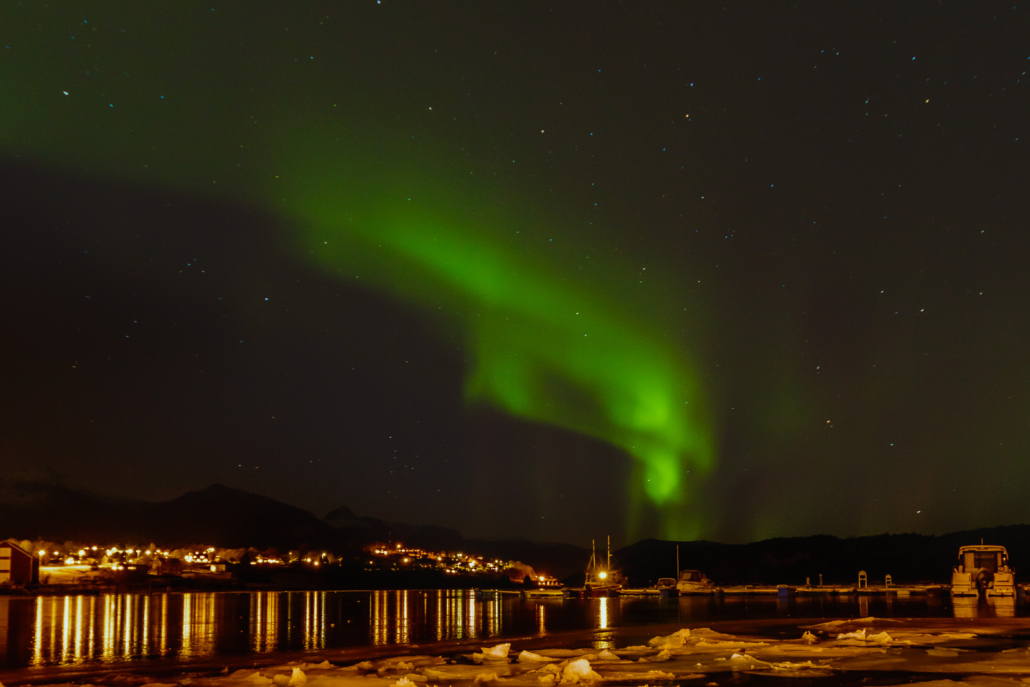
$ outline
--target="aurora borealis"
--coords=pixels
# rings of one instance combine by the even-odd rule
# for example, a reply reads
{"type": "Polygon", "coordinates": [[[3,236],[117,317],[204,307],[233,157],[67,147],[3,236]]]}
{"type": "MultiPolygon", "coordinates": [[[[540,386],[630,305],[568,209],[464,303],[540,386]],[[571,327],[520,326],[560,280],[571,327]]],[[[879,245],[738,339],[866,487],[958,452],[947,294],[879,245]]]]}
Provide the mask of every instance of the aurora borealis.
{"type": "Polygon", "coordinates": [[[8,189],[6,291],[14,299],[9,321],[3,452],[19,472],[49,467],[69,484],[108,493],[166,498],[219,480],[322,513],[342,504],[382,519],[441,524],[475,535],[582,541],[610,533],[622,542],[645,536],[745,540],[810,533],[931,532],[1028,520],[1017,485],[1027,477],[1026,269],[1026,19],[1019,5],[799,7],[665,3],[644,6],[457,4],[442,7],[374,0],[356,3],[64,4],[9,6],[0,13],[0,149],[8,189]]]}
{"type": "Polygon", "coordinates": [[[470,368],[466,373],[465,394],[468,401],[489,403],[512,414],[579,432],[609,442],[640,460],[643,469],[631,496],[642,490],[658,506],[674,506],[687,500],[686,472],[693,468],[698,475],[711,463],[711,449],[706,424],[689,406],[703,407],[703,398],[689,366],[658,343],[655,328],[613,309],[615,298],[598,283],[587,289],[561,282],[555,268],[519,261],[517,249],[486,244],[477,229],[457,230],[417,212],[395,213],[380,209],[375,215],[355,221],[339,212],[313,219],[311,251],[329,267],[368,274],[376,287],[430,307],[441,302],[460,314],[460,327],[471,353],[470,368]],[[354,259],[377,248],[383,250],[383,257],[354,259]]]}

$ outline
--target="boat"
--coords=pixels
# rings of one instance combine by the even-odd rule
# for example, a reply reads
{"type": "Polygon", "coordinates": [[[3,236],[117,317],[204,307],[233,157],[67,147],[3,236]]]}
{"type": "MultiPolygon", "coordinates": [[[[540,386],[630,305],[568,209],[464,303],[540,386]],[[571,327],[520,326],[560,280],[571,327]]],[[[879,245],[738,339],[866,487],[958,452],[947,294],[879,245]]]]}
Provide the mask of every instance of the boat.
{"type": "Polygon", "coordinates": [[[618,592],[622,596],[650,596],[666,598],[679,596],[676,578],[660,578],[654,586],[643,588],[634,588],[624,587],[618,592]]]}
{"type": "Polygon", "coordinates": [[[676,587],[680,595],[699,595],[716,594],[718,590],[711,581],[707,578],[703,572],[696,570],[687,569],[679,571],[679,577],[676,583],[676,587]]]}
{"type": "Polygon", "coordinates": [[[541,588],[521,590],[521,595],[525,598],[563,598],[563,591],[561,588],[553,587],[545,587],[541,588]]]}
{"type": "Polygon", "coordinates": [[[596,548],[592,541],[592,554],[588,565],[585,571],[585,583],[583,589],[565,589],[566,597],[591,598],[618,596],[627,581],[619,568],[612,567],[612,559],[610,551],[610,536],[608,542],[608,551],[605,563],[601,565],[596,554],[596,548]]]}
{"type": "Polygon", "coordinates": [[[665,578],[659,578],[655,586],[658,591],[660,596],[665,597],[675,597],[679,596],[678,581],[674,578],[669,577],[665,578]]]}
{"type": "Polygon", "coordinates": [[[962,546],[959,550],[958,562],[953,571],[951,589],[952,596],[1015,596],[1014,570],[1010,567],[1006,548],[998,545],[981,545],[962,546]]]}

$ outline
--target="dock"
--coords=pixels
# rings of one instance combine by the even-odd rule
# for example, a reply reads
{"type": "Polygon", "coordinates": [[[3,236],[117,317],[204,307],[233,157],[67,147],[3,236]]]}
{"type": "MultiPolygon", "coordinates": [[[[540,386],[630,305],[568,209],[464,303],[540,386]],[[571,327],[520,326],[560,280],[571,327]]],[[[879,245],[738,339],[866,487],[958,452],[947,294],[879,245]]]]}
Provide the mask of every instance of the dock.
{"type": "Polygon", "coordinates": [[[914,596],[918,595],[931,596],[942,595],[947,589],[946,585],[934,584],[912,585],[895,585],[869,585],[861,587],[857,585],[816,585],[798,586],[795,591],[799,595],[879,595],[914,596]]]}
{"type": "MultiPolygon", "coordinates": [[[[950,592],[948,585],[939,584],[889,585],[868,585],[862,586],[852,585],[735,585],[713,588],[703,595],[746,596],[760,596],[781,598],[799,596],[893,596],[900,597],[923,596],[941,596],[950,592]]],[[[639,598],[665,598],[681,596],[698,596],[702,594],[681,593],[674,589],[651,588],[624,588],[605,595],[639,598]]],[[[583,598],[584,590],[577,588],[548,588],[521,591],[523,598],[535,598],[568,599],[583,598]]],[[[1028,585],[1019,585],[1018,591],[1019,595],[1025,595],[1028,585]]]]}
{"type": "Polygon", "coordinates": [[[667,598],[680,596],[679,590],[672,588],[660,588],[649,587],[645,588],[624,588],[619,591],[619,596],[645,596],[667,598]]]}

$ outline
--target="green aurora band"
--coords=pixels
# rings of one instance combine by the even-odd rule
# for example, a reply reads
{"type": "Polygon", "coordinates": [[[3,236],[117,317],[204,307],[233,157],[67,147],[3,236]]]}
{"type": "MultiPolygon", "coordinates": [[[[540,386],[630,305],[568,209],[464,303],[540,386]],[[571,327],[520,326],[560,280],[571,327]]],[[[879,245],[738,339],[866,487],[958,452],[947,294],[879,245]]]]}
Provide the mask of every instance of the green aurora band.
{"type": "Polygon", "coordinates": [[[308,252],[334,273],[364,282],[433,311],[446,305],[448,312],[457,311],[473,361],[464,386],[469,403],[487,403],[524,418],[576,431],[620,447],[641,462],[641,483],[631,487],[632,510],[639,510],[637,491],[640,487],[650,502],[666,512],[665,527],[669,536],[692,533],[695,529],[675,514],[687,501],[686,471],[701,475],[712,465],[713,446],[701,414],[703,405],[696,377],[675,352],[662,346],[657,332],[648,331],[597,290],[571,287],[547,266],[529,261],[513,250],[484,241],[484,232],[450,226],[413,213],[382,211],[360,219],[323,201],[305,205],[321,210],[305,221],[308,252]]]}
{"type": "MultiPolygon", "coordinates": [[[[449,324],[456,316],[473,363],[466,374],[465,394],[467,402],[490,404],[516,416],[581,433],[623,449],[639,462],[629,489],[628,534],[636,534],[647,503],[658,510],[664,537],[688,539],[699,535],[702,525],[691,507],[687,473],[700,478],[713,464],[714,448],[705,411],[705,401],[696,373],[655,326],[649,327],[627,312],[611,289],[570,285],[553,265],[531,259],[483,231],[438,221],[430,214],[369,209],[370,202],[347,204],[332,194],[312,196],[301,186],[287,196],[286,223],[301,227],[298,252],[327,272],[424,307],[429,314],[444,309],[449,324]]],[[[182,188],[183,177],[166,180],[171,188],[182,188]]],[[[111,169],[114,177],[131,178],[124,170],[111,169]]],[[[298,167],[296,177],[307,177],[298,167]]]]}
{"type": "MultiPolygon", "coordinates": [[[[498,210],[468,213],[468,204],[503,208],[498,199],[529,195],[525,179],[492,187],[471,187],[465,163],[441,134],[437,147],[401,148],[396,134],[379,122],[340,119],[333,101],[290,105],[278,123],[257,127],[245,114],[260,79],[240,83],[205,68],[205,52],[198,52],[192,69],[154,57],[141,71],[151,73],[151,83],[179,84],[160,91],[147,92],[125,78],[121,67],[90,71],[42,39],[11,52],[4,80],[10,94],[0,112],[0,148],[5,154],[90,175],[236,202],[276,214],[297,232],[283,235],[288,248],[333,275],[420,306],[443,326],[457,325],[471,359],[464,386],[468,404],[489,404],[515,416],[577,432],[619,447],[636,459],[629,491],[629,535],[656,513],[665,537],[694,538],[704,526],[689,491],[713,465],[716,449],[702,381],[683,348],[682,322],[672,322],[671,288],[647,297],[613,277],[639,269],[594,244],[594,252],[607,254],[609,263],[589,276],[570,276],[568,246],[545,253],[512,240],[531,232],[527,217],[498,210]],[[198,108],[191,92],[202,87],[180,74],[203,74],[212,107],[198,108]],[[436,199],[435,203],[407,203],[415,197],[436,199]],[[52,84],[71,83],[68,95],[52,84]]],[[[122,48],[113,32],[100,55],[107,64],[137,64],[143,49],[122,48]]],[[[281,92],[262,106],[274,112],[281,102],[300,103],[301,84],[292,100],[281,92]]],[[[310,80],[303,88],[318,91],[320,84],[310,80]]],[[[54,41],[68,38],[55,27],[54,41]]],[[[591,267],[604,264],[598,255],[591,267]]]]}

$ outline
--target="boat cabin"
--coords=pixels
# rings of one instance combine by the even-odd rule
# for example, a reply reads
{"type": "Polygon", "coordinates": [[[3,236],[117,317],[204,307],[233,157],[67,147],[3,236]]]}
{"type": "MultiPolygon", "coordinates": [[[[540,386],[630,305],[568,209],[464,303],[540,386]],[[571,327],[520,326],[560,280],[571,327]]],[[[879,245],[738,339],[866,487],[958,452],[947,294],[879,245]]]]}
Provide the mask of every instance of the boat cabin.
{"type": "Polygon", "coordinates": [[[961,571],[986,570],[992,573],[996,572],[1000,569],[1008,566],[1007,550],[1003,546],[983,545],[962,546],[959,551],[957,568],[961,571]]]}
{"type": "Polygon", "coordinates": [[[624,584],[625,580],[620,570],[616,569],[607,569],[600,567],[589,567],[586,571],[586,575],[585,584],[595,588],[600,587],[607,587],[624,584]]]}
{"type": "Polygon", "coordinates": [[[692,582],[702,584],[707,583],[708,581],[704,573],[697,570],[684,570],[680,572],[680,581],[692,582]]]}
{"type": "Polygon", "coordinates": [[[669,577],[664,578],[659,578],[655,586],[658,589],[675,589],[677,586],[677,579],[669,577]]]}

